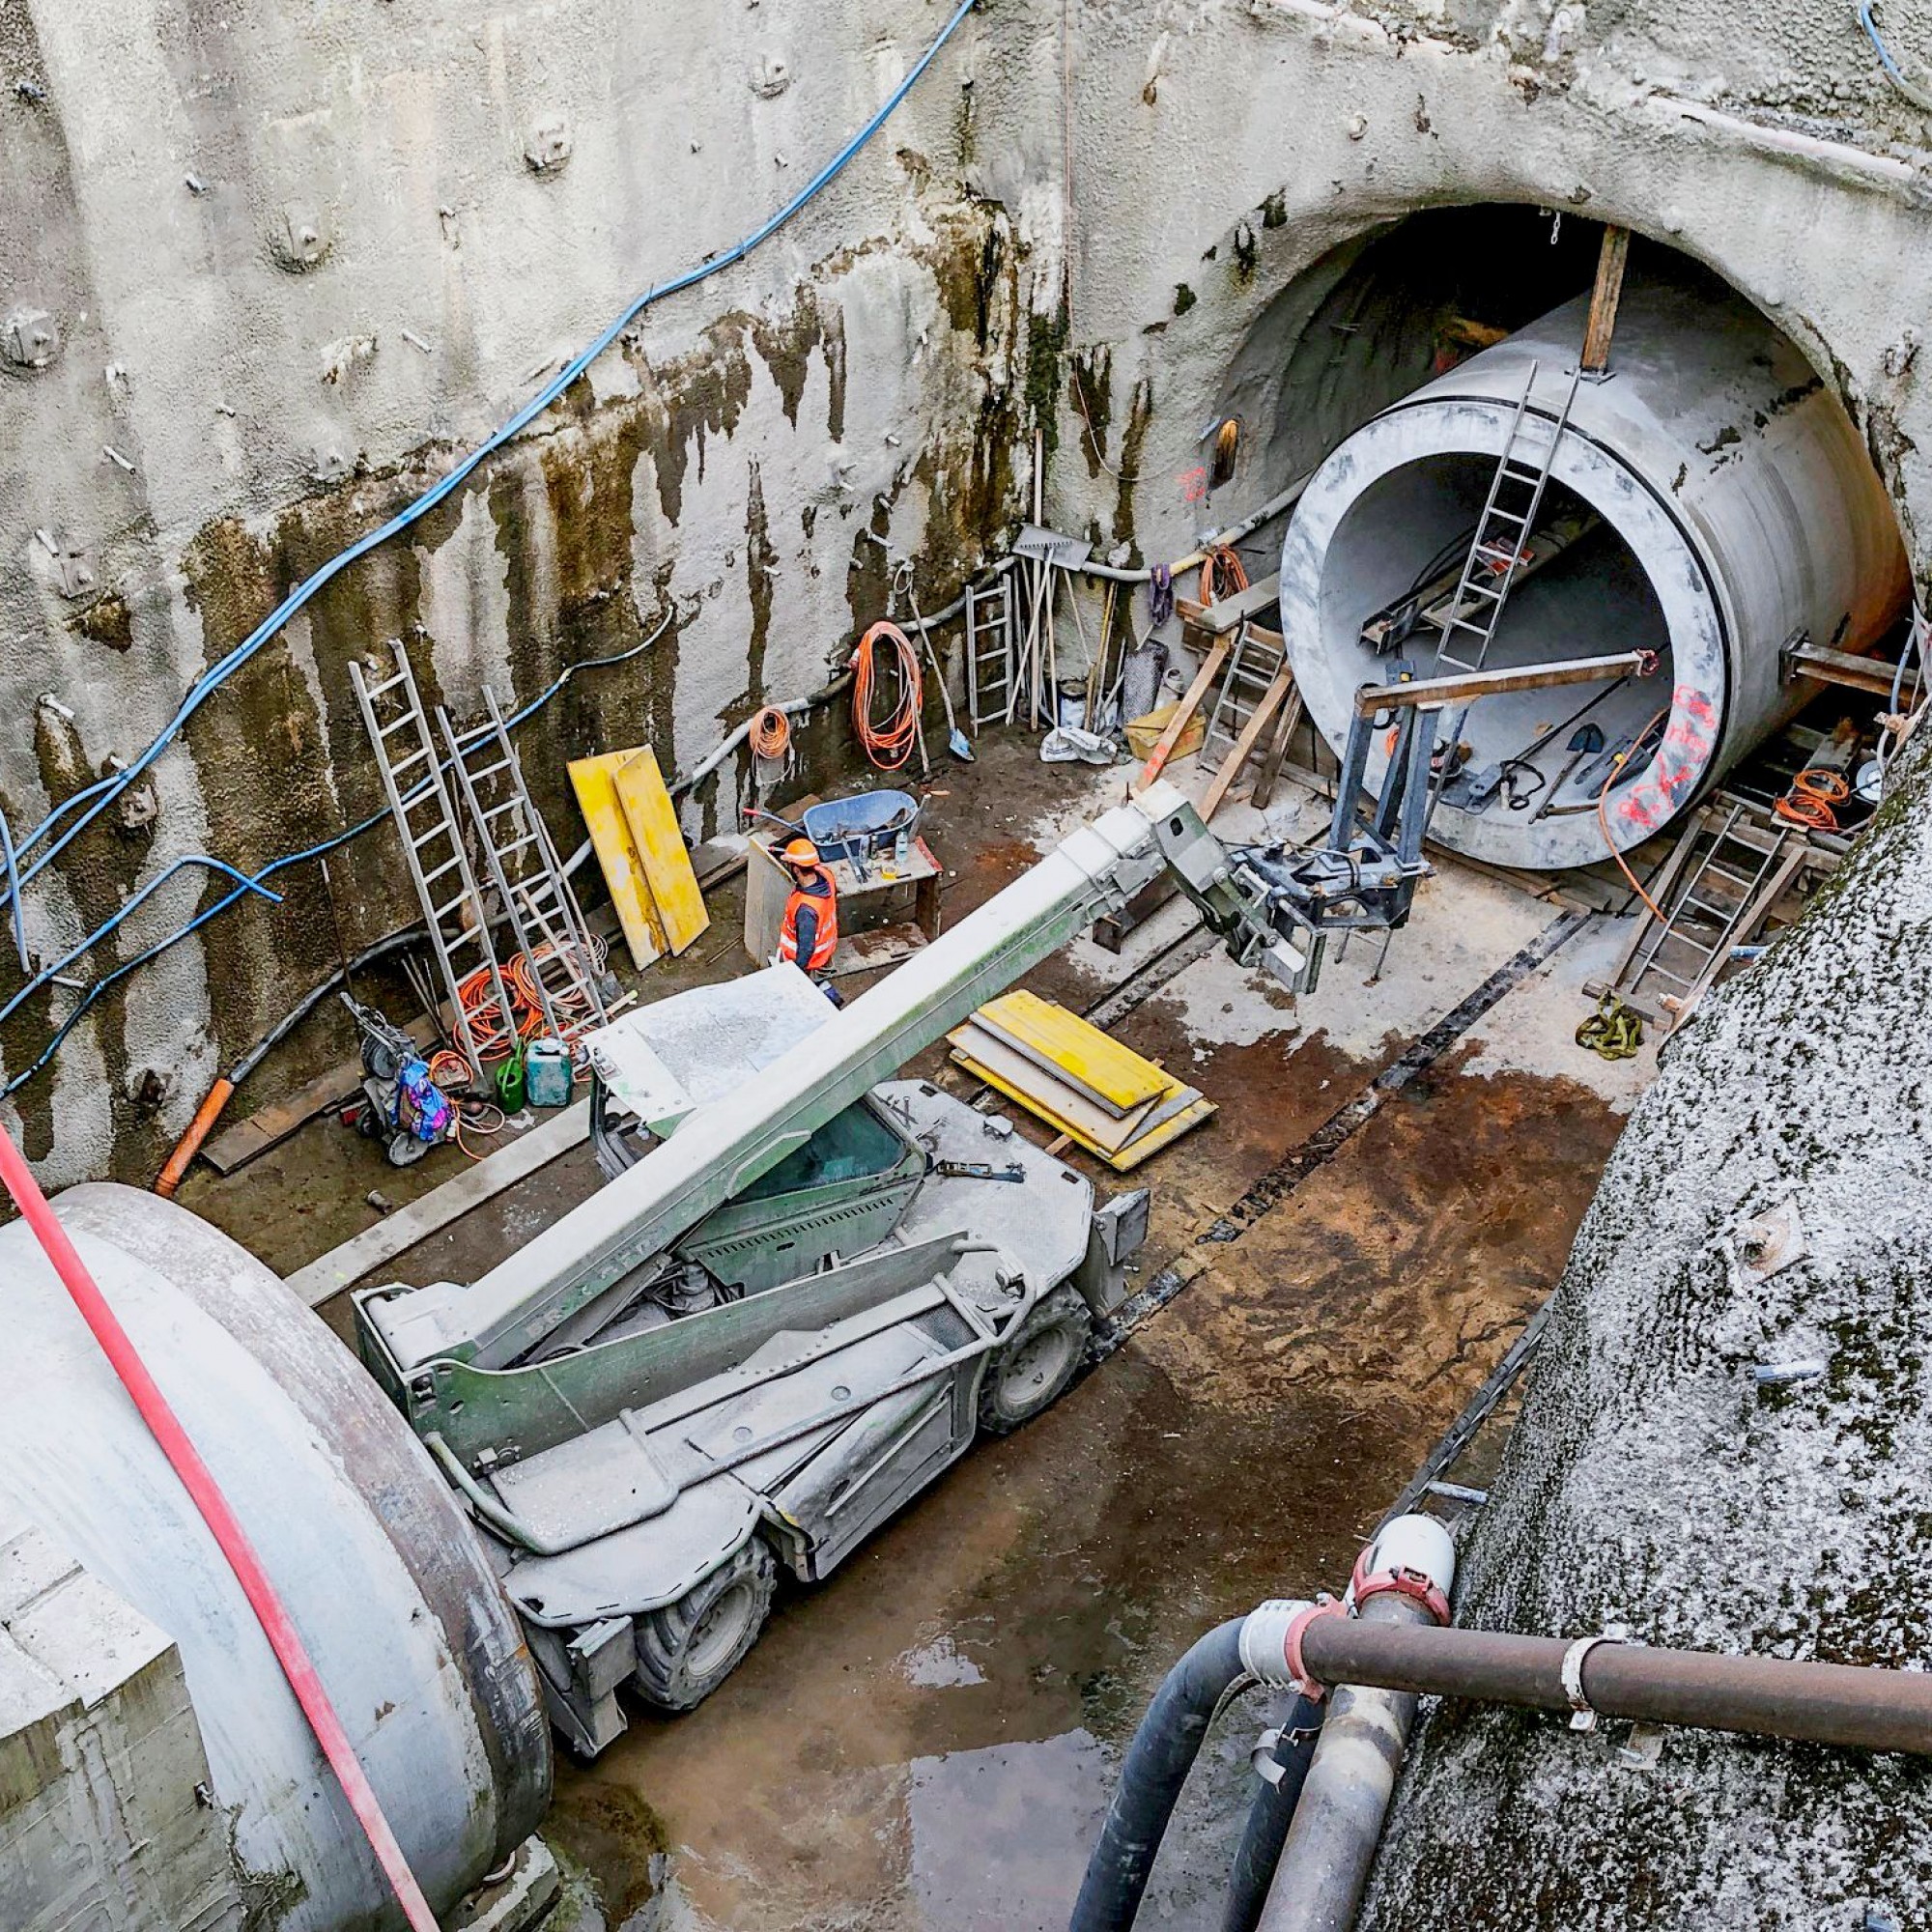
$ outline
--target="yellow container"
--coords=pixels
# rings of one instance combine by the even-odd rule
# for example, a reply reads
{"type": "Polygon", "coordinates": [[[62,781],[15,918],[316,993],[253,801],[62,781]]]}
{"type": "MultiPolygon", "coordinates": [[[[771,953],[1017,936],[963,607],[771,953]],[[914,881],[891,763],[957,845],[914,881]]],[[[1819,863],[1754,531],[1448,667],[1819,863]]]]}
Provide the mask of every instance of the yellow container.
{"type": "MultiPolygon", "coordinates": [[[[1139,719],[1128,722],[1125,728],[1129,748],[1135,757],[1144,760],[1151,754],[1171,722],[1181,700],[1177,698],[1139,719]]],[[[1201,708],[1197,707],[1170,756],[1170,762],[1199,753],[1205,740],[1206,722],[1201,708]]]]}

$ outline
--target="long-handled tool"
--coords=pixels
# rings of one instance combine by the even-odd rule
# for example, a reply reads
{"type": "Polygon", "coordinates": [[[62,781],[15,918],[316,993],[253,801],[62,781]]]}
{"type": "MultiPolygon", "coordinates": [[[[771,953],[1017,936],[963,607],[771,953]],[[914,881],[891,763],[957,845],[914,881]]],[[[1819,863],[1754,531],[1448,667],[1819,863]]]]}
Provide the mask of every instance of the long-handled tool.
{"type": "Polygon", "coordinates": [[[1554,781],[1532,815],[1531,824],[1537,823],[1546,816],[1584,757],[1603,752],[1605,741],[1602,729],[1593,722],[1579,727],[1569,739],[1566,749],[1570,754],[1554,781]]]}
{"type": "Polygon", "coordinates": [[[928,629],[919,610],[913,587],[913,574],[910,560],[899,565],[899,581],[940,693],[947,722],[949,750],[957,760],[968,763],[976,761],[972,743],[958,725],[945,672],[938,657],[928,629]]]}

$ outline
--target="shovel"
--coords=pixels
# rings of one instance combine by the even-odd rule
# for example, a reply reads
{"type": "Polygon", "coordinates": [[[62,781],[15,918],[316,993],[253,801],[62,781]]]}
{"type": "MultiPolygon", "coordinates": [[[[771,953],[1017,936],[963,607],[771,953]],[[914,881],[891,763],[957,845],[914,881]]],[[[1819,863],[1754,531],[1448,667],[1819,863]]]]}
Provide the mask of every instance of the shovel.
{"type": "Polygon", "coordinates": [[[1603,731],[1595,723],[1581,725],[1571,737],[1566,748],[1570,755],[1553,783],[1532,816],[1531,824],[1537,823],[1547,815],[1583,758],[1602,752],[1605,743],[1603,731]]]}
{"type": "Polygon", "coordinates": [[[919,611],[908,573],[905,586],[909,607],[928,661],[931,666],[941,695],[947,722],[950,753],[959,761],[967,763],[975,762],[975,753],[970,741],[958,725],[945,675],[924,622],[919,611]]]}

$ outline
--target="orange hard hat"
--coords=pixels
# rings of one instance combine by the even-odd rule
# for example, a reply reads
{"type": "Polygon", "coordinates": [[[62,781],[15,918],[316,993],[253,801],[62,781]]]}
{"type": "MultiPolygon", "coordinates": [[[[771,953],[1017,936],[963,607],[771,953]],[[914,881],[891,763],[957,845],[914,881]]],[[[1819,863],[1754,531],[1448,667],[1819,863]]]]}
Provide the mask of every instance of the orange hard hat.
{"type": "Polygon", "coordinates": [[[820,863],[820,855],[814,843],[809,838],[801,837],[792,839],[784,846],[781,856],[786,864],[795,867],[814,867],[820,863]]]}

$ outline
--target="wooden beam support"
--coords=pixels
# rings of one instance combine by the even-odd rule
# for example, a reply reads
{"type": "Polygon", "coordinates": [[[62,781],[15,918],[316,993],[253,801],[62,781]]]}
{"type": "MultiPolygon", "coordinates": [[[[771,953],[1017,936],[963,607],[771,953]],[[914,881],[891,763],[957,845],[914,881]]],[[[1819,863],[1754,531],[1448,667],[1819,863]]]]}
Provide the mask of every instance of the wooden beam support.
{"type": "Polygon", "coordinates": [[[1601,377],[1608,373],[1611,345],[1629,252],[1630,233],[1625,227],[1608,226],[1604,233],[1579,369],[1585,377],[1601,377]]]}

